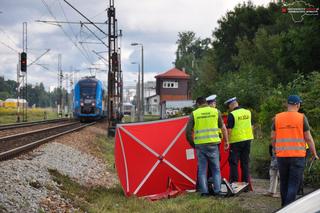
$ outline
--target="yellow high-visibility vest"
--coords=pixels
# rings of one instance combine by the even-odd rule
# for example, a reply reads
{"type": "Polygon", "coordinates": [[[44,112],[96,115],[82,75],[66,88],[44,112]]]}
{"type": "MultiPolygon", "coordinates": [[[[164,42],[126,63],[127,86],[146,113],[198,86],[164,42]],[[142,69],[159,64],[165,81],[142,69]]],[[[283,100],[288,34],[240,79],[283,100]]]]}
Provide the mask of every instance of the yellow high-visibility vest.
{"type": "Polygon", "coordinates": [[[251,121],[251,112],[248,110],[240,108],[231,112],[234,118],[234,127],[233,127],[231,132],[230,139],[229,143],[234,143],[248,140],[252,140],[254,138],[253,133],[251,121]]]}
{"type": "Polygon", "coordinates": [[[193,111],[194,121],[194,143],[197,144],[218,143],[220,142],[219,133],[218,135],[219,130],[218,125],[218,109],[214,108],[207,106],[208,107],[203,107],[196,109],[198,110],[193,111]]]}

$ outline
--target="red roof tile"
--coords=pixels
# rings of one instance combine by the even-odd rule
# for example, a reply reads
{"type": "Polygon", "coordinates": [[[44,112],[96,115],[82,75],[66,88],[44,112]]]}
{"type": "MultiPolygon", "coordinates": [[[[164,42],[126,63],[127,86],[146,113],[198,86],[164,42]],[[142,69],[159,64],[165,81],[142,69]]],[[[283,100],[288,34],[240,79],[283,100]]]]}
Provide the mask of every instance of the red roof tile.
{"type": "Polygon", "coordinates": [[[155,76],[155,78],[174,78],[185,79],[189,79],[190,77],[191,76],[186,73],[176,68],[172,68],[174,69],[171,69],[161,74],[155,76]]]}

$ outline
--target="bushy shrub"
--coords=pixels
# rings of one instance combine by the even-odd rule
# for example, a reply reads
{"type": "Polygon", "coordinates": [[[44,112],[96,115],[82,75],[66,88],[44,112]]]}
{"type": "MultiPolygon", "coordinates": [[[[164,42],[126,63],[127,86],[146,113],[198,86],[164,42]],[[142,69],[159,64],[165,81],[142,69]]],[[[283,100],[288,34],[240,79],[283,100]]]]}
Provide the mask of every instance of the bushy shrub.
{"type": "Polygon", "coordinates": [[[285,89],[281,86],[278,86],[278,88],[274,89],[269,96],[266,96],[264,100],[260,106],[260,109],[258,121],[262,127],[263,132],[267,134],[269,134],[271,130],[271,126],[272,120],[276,113],[278,113],[284,111],[286,106],[286,101],[287,93],[285,89]]]}

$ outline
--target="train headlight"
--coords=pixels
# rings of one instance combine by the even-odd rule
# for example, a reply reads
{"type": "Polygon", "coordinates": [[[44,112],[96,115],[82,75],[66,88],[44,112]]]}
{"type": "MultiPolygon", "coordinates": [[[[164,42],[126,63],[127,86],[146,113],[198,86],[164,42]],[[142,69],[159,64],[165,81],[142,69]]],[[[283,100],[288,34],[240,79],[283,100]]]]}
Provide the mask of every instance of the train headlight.
{"type": "Polygon", "coordinates": [[[84,103],[82,102],[81,101],[80,106],[84,106],[84,103]]]}
{"type": "Polygon", "coordinates": [[[92,102],[92,106],[95,106],[95,102],[92,102]]]}

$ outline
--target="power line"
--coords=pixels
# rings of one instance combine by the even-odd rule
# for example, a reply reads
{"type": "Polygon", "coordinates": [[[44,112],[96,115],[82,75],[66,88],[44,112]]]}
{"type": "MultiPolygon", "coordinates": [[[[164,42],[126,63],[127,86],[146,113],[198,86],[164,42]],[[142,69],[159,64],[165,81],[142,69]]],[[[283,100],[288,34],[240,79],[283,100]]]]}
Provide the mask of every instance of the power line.
{"type": "MultiPolygon", "coordinates": [[[[44,53],[39,56],[33,61],[29,64],[27,65],[30,66],[35,63],[42,57],[47,54],[50,50],[51,49],[47,49],[44,53]]],[[[38,63],[37,65],[39,65],[38,63]]]]}
{"type": "Polygon", "coordinates": [[[1,27],[0,30],[14,45],[14,46],[18,46],[18,45],[11,36],[6,33],[5,30],[4,31],[1,27]]]}
{"type": "Polygon", "coordinates": [[[19,53],[19,51],[18,51],[12,47],[8,45],[1,41],[0,42],[2,44],[13,51],[17,53],[19,53]]]}
{"type": "MultiPolygon", "coordinates": [[[[100,15],[105,13],[107,9],[104,10],[91,17],[91,19],[92,19],[100,15]]],[[[96,22],[93,23],[98,24],[96,22]]]]}
{"type": "MultiPolygon", "coordinates": [[[[89,21],[87,22],[71,22],[69,21],[65,12],[59,0],[60,7],[64,16],[66,20],[67,21],[57,21],[56,17],[53,14],[48,5],[44,2],[43,2],[48,10],[55,21],[42,21],[38,20],[36,21],[51,24],[57,24],[57,26],[61,27],[65,34],[73,43],[79,50],[81,46],[82,51],[81,52],[92,65],[92,61],[89,53],[90,51],[87,45],[86,46],[82,44],[81,42],[79,47],[76,43],[77,37],[71,26],[71,24],[81,24],[81,28],[83,26],[93,35],[105,46],[108,47],[103,40],[96,35],[90,28],[85,25],[86,23],[94,25],[97,29],[105,35],[107,36],[108,35],[95,24],[106,24],[106,22],[93,22],[86,17],[79,11],[75,8],[68,2],[64,0],[65,2],[75,10],[83,17],[87,20],[89,21]],[[69,35],[65,32],[60,24],[61,23],[67,23],[76,40],[71,39],[69,35]]],[[[80,30],[80,34],[81,36],[81,32],[80,30]]]]}
{"type": "Polygon", "coordinates": [[[109,62],[108,61],[108,59],[107,59],[102,56],[97,52],[93,50],[91,51],[96,54],[100,60],[105,61],[103,62],[106,66],[109,62]]]}
{"type": "MultiPolygon", "coordinates": [[[[85,54],[82,49],[78,46],[76,42],[72,40],[72,39],[63,28],[60,24],[59,26],[63,32],[73,44],[80,52],[85,59],[91,64],[92,64],[92,62],[88,56],[86,55],[85,54]]],[[[50,14],[54,19],[56,21],[57,21],[56,17],[54,15],[49,6],[45,1],[46,0],[41,0],[44,5],[50,14]]]]}
{"type": "Polygon", "coordinates": [[[65,18],[68,23],[68,25],[75,38],[77,37],[74,31],[73,32],[73,28],[71,26],[71,24],[70,24],[68,19],[63,8],[61,4],[61,1],[59,0],[59,4],[63,14],[65,18]]]}
{"type": "Polygon", "coordinates": [[[101,32],[105,35],[107,36],[107,34],[93,22],[84,15],[72,5],[67,1],[66,0],[62,0],[66,3],[73,9],[77,12],[89,22],[94,26],[101,32]]]}
{"type": "Polygon", "coordinates": [[[101,39],[88,27],[84,24],[83,26],[93,34],[100,42],[108,48],[108,45],[101,39]]]}
{"type": "MultiPolygon", "coordinates": [[[[59,25],[60,23],[65,24],[91,24],[90,22],[74,21],[60,21],[44,20],[35,20],[35,22],[39,22],[51,24],[59,25]]],[[[105,22],[93,22],[94,24],[103,25],[108,24],[105,22]]]]}

